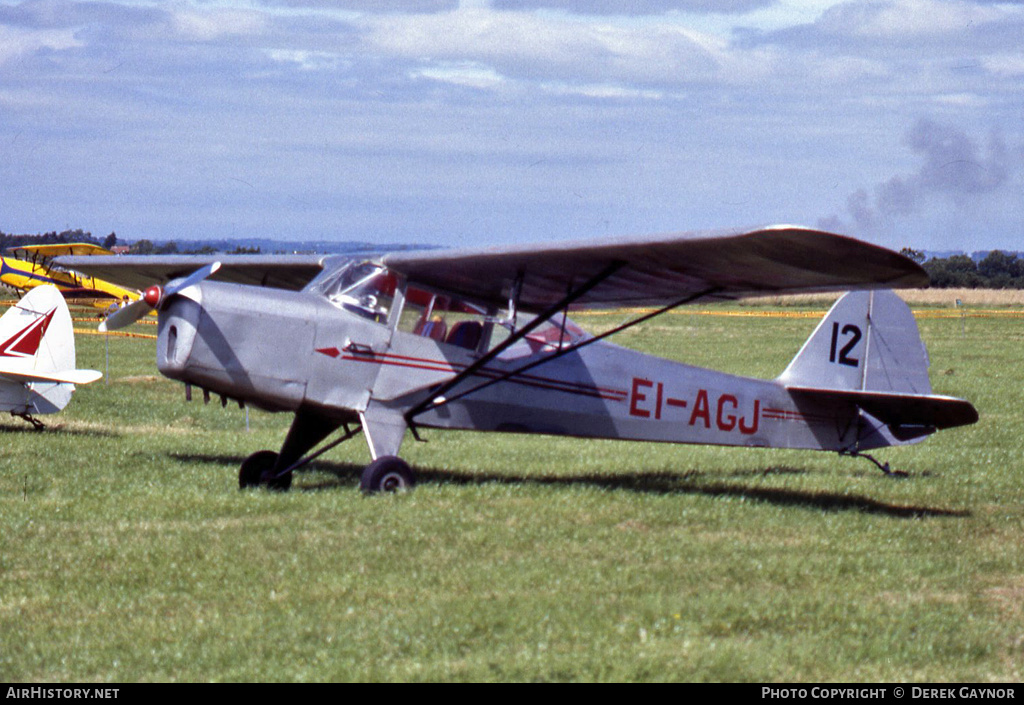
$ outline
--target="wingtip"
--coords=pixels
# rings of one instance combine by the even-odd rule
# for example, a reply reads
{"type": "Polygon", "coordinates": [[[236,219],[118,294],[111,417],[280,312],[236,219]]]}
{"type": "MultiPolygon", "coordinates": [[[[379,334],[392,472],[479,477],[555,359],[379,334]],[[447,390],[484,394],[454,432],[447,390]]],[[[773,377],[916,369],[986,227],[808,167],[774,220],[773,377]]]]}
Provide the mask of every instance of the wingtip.
{"type": "Polygon", "coordinates": [[[88,384],[97,381],[103,377],[103,373],[97,370],[83,369],[75,371],[81,375],[81,380],[78,384],[88,384]]]}

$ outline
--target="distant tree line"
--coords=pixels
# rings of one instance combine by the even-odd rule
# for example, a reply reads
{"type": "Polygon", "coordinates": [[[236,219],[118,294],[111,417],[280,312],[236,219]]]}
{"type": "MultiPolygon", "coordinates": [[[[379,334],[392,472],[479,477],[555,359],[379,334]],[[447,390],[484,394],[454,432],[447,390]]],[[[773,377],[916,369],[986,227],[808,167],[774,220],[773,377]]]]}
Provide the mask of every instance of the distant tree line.
{"type": "MultiPolygon", "coordinates": [[[[84,243],[98,245],[109,250],[120,243],[115,232],[111,233],[101,240],[81,228],[59,232],[54,231],[36,234],[11,234],[0,231],[0,252],[13,247],[54,244],[84,243]]],[[[175,241],[169,241],[158,245],[147,239],[141,239],[129,245],[129,254],[211,254],[219,252],[217,248],[208,244],[196,247],[180,249],[175,241]]],[[[229,254],[259,254],[261,249],[239,246],[229,254]]]]}
{"type": "MultiPolygon", "coordinates": [[[[199,254],[213,254],[221,251],[212,245],[206,244],[196,248],[179,249],[178,244],[174,241],[168,241],[158,246],[146,238],[131,244],[129,253],[147,255],[151,254],[166,255],[182,254],[186,255],[199,254]]],[[[250,247],[238,246],[226,254],[261,254],[260,247],[250,247]]]]}
{"type": "Polygon", "coordinates": [[[929,275],[932,288],[943,288],[1019,289],[1024,289],[1024,259],[1015,254],[994,250],[978,261],[965,254],[959,254],[946,257],[935,257],[926,260],[923,253],[905,247],[901,252],[919,262],[929,275]]]}

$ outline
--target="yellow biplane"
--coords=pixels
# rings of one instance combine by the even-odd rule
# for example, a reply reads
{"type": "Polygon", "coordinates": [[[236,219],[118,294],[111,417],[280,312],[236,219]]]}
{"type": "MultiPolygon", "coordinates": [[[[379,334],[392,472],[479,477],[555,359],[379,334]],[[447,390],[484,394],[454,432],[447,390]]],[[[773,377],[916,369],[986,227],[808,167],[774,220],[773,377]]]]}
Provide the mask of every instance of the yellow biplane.
{"type": "Polygon", "coordinates": [[[55,266],[51,259],[61,256],[112,255],[110,251],[97,245],[86,243],[66,243],[8,247],[9,256],[0,256],[0,283],[20,292],[25,292],[41,285],[55,285],[68,300],[86,302],[98,308],[106,308],[137,300],[140,295],[138,291],[122,287],[107,281],[55,266]]]}

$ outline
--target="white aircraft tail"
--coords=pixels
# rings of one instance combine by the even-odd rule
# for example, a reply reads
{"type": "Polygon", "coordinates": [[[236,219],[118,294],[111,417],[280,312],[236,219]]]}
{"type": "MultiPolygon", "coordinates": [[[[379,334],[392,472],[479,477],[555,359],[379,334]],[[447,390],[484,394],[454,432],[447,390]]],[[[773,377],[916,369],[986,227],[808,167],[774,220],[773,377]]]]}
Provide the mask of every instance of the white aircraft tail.
{"type": "Polygon", "coordinates": [[[918,439],[938,429],[975,423],[979,416],[969,401],[932,394],[928,373],[928,355],[910,308],[891,291],[859,291],[848,293],[838,300],[778,380],[791,392],[837,403],[852,404],[885,426],[892,435],[887,444],[918,439]]]}
{"type": "Polygon", "coordinates": [[[46,285],[33,288],[0,318],[0,396],[0,409],[23,415],[52,413],[63,408],[69,401],[75,385],[93,382],[102,376],[99,371],[77,369],[72,321],[65,301],[56,287],[46,285]]]}
{"type": "Polygon", "coordinates": [[[919,335],[915,319],[908,306],[892,291],[859,291],[848,293],[838,300],[778,380],[789,386],[804,386],[822,389],[876,391],[926,395],[931,393],[928,371],[929,363],[926,349],[919,335]]]}

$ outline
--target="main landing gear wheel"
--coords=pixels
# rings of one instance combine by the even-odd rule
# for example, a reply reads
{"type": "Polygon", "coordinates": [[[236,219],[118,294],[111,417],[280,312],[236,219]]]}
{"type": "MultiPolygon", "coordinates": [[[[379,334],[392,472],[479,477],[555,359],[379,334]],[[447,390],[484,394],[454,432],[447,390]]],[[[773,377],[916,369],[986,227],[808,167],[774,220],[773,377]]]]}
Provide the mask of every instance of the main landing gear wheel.
{"type": "Polygon", "coordinates": [[[415,483],[415,475],[407,463],[395,456],[382,456],[371,463],[363,471],[361,477],[361,488],[364,493],[391,492],[399,492],[412,489],[415,483]]]}
{"type": "Polygon", "coordinates": [[[292,480],[292,473],[288,473],[280,477],[274,478],[274,469],[278,456],[275,451],[264,450],[252,454],[242,463],[239,473],[239,486],[241,490],[251,487],[265,486],[269,489],[281,491],[287,491],[290,487],[292,480]]]}

